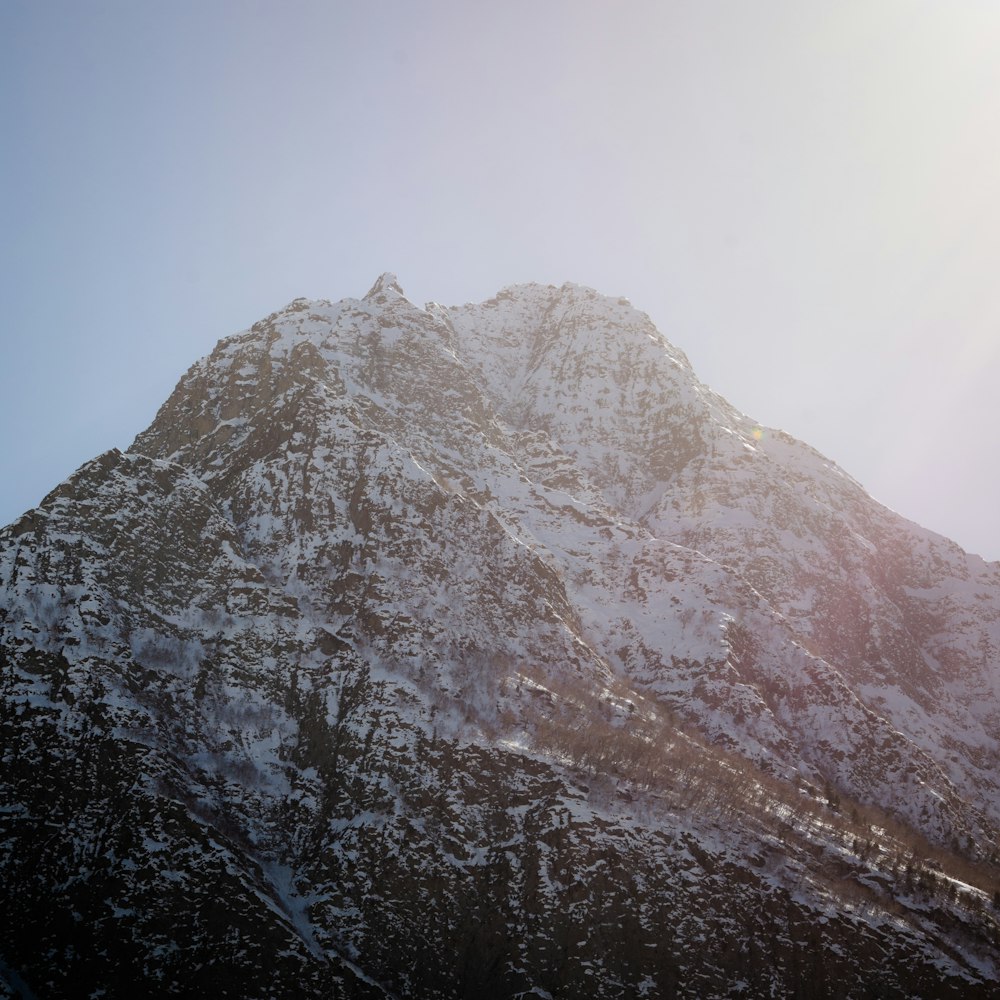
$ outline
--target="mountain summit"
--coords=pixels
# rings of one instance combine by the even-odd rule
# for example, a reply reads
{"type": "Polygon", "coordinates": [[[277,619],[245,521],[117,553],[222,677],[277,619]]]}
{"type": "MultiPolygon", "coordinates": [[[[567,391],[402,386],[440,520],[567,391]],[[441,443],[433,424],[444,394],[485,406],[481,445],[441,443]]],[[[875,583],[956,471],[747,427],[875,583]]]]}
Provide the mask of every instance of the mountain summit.
{"type": "Polygon", "coordinates": [[[390,272],[385,272],[379,277],[365,296],[366,300],[376,300],[389,294],[395,294],[405,299],[405,294],[398,281],[396,275],[390,272]]]}
{"type": "Polygon", "coordinates": [[[510,286],[483,304],[416,307],[387,273],[359,301],[294,301],[198,360],[127,452],[110,451],[86,464],[0,535],[0,879],[0,993],[47,996],[435,997],[990,996],[997,982],[1000,825],[1000,569],[883,508],[832,461],[780,431],[761,428],[697,380],[686,357],[627,301],[572,284],[510,286]]]}

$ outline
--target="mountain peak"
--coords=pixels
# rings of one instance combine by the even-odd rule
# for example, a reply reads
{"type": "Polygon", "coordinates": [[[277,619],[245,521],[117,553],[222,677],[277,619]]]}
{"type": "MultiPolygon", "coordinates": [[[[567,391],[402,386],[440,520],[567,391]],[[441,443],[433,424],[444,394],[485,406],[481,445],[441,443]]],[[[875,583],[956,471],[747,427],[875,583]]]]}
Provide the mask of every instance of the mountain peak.
{"type": "Polygon", "coordinates": [[[391,272],[384,272],[379,277],[363,298],[366,300],[377,300],[389,295],[394,295],[405,299],[406,296],[395,274],[391,272]]]}
{"type": "Polygon", "coordinates": [[[224,980],[235,995],[317,998],[706,995],[864,995],[994,997],[1000,974],[1000,932],[990,900],[1000,883],[1000,572],[883,508],[820,454],[778,431],[764,431],[707,388],[642,311],[581,285],[516,284],[483,303],[419,309],[386,272],[361,301],[294,300],[197,361],[128,452],[109,451],[80,469],[0,539],[0,868],[0,996],[30,995],[215,995],[224,980]]]}

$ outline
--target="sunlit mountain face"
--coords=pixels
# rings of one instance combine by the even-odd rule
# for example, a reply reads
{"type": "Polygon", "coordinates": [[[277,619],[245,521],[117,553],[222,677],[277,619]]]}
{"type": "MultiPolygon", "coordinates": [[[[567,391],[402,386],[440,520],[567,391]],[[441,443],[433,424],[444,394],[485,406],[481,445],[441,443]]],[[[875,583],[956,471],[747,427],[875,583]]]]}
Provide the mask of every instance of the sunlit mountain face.
{"type": "Polygon", "coordinates": [[[483,304],[415,306],[392,275],[383,275],[362,299],[293,302],[197,361],[127,452],[110,451],[87,463],[0,536],[0,996],[469,997],[994,996],[999,968],[1000,567],[880,507],[855,480],[803,442],[757,424],[699,382],[685,357],[631,303],[575,285],[508,287],[483,304]]]}

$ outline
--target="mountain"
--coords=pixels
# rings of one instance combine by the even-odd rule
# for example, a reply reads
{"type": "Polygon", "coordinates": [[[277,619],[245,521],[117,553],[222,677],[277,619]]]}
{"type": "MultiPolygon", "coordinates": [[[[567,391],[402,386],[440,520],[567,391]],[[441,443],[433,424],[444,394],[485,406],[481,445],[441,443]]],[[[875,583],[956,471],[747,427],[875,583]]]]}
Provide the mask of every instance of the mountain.
{"type": "Polygon", "coordinates": [[[1000,567],[884,509],[834,463],[782,432],[760,427],[698,381],[687,359],[631,304],[576,285],[508,287],[483,304],[414,306],[389,274],[360,299],[293,302],[197,361],[127,452],[110,451],[84,465],[0,537],[0,996],[461,997],[983,997],[996,995],[1000,960],[1000,567]]]}

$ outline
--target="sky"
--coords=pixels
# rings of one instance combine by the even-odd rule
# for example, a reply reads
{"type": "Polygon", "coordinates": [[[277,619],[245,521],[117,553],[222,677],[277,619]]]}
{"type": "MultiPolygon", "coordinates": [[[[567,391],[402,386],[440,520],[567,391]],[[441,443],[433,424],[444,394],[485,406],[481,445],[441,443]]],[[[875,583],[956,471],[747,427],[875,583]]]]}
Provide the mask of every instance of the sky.
{"type": "Polygon", "coordinates": [[[688,355],[699,378],[762,424],[787,430],[835,460],[882,503],[989,559],[1000,559],[1000,464],[995,446],[1000,340],[1000,5],[992,0],[788,0],[618,0],[468,2],[175,0],[169,4],[0,0],[0,525],[16,518],[83,462],[111,447],[125,448],[150,421],[185,369],[216,343],[294,299],[360,297],[382,271],[393,271],[414,303],[481,301],[512,282],[574,282],[632,300],[688,355]]]}

